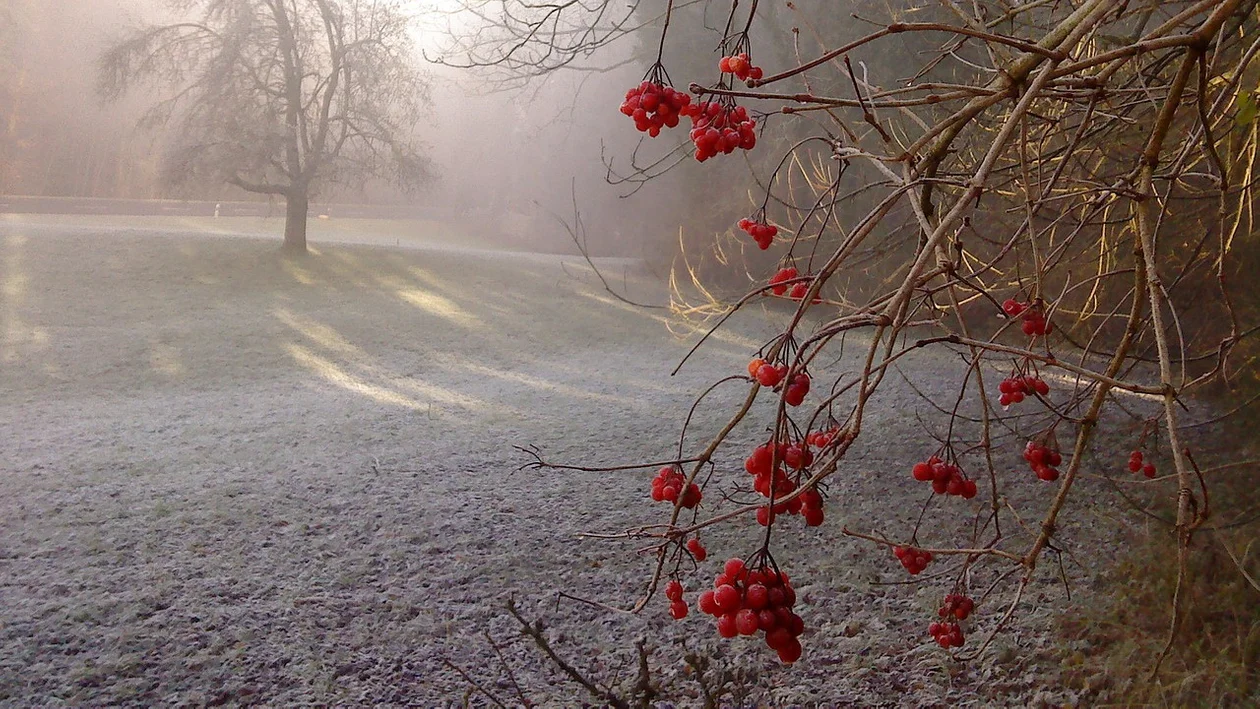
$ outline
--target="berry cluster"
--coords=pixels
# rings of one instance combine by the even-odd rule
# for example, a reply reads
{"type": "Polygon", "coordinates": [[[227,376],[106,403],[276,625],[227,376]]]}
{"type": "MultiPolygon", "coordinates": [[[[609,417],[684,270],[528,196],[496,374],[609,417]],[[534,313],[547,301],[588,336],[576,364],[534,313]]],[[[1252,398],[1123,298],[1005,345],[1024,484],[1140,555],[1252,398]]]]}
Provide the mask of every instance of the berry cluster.
{"type": "Polygon", "coordinates": [[[1013,299],[1008,299],[1003,304],[1003,310],[1010,317],[1023,316],[1022,329],[1023,333],[1030,336],[1044,336],[1052,330],[1052,325],[1046,320],[1044,311],[1039,307],[1035,307],[1029,304],[1020,302],[1013,299]]]}
{"type": "Polygon", "coordinates": [[[943,648],[958,647],[963,646],[965,639],[959,624],[955,622],[934,622],[929,625],[929,632],[937,643],[943,648]]]}
{"type": "MultiPolygon", "coordinates": [[[[782,468],[774,468],[775,449],[773,443],[766,443],[756,448],[745,462],[745,470],[754,477],[754,490],[765,497],[783,498],[796,491],[797,485],[782,468]]],[[[772,506],[766,505],[757,510],[757,521],[762,526],[768,526],[780,514],[802,514],[807,526],[819,526],[824,522],[823,499],[821,493],[815,488],[810,488],[788,502],[779,502],[772,506]]],[[[794,444],[777,444],[778,459],[794,469],[798,470],[808,467],[813,461],[813,454],[808,445],[794,444]]]]}
{"type": "Polygon", "coordinates": [[[1128,468],[1131,473],[1141,473],[1149,479],[1156,478],[1156,468],[1154,464],[1149,462],[1144,462],[1144,455],[1140,450],[1135,450],[1131,452],[1128,464],[1128,468]]]}
{"type": "Polygon", "coordinates": [[[703,562],[707,557],[707,550],[697,537],[693,537],[687,541],[686,546],[687,550],[690,552],[697,562],[703,562]]]}
{"type": "Polygon", "coordinates": [[[748,369],[748,373],[763,386],[768,387],[774,387],[778,385],[787,374],[788,368],[785,364],[775,365],[770,364],[759,358],[755,358],[749,362],[748,369]]]}
{"type": "Polygon", "coordinates": [[[684,590],[682,584],[676,580],[671,580],[666,584],[665,595],[670,602],[670,614],[674,619],[679,620],[685,618],[688,614],[688,605],[683,599],[684,590]]]}
{"type": "Polygon", "coordinates": [[[768,249],[778,232],[778,228],[765,222],[742,218],[738,224],[739,228],[749,234],[757,244],[760,249],[764,250],[768,249]]]}
{"type": "Polygon", "coordinates": [[[938,614],[946,622],[934,622],[929,625],[929,632],[937,643],[943,648],[960,647],[964,644],[964,636],[958,622],[967,619],[974,607],[974,601],[962,594],[947,594],[944,600],[944,605],[939,609],[938,614]]]}
{"type": "MultiPolygon", "coordinates": [[[[788,295],[792,300],[803,300],[811,287],[811,283],[807,281],[802,281],[792,285],[788,295]]],[[[812,300],[813,303],[821,303],[822,299],[820,294],[816,294],[812,300]]]]}
{"type": "Polygon", "coordinates": [[[938,494],[946,494],[970,499],[975,497],[978,491],[975,481],[965,478],[957,466],[942,460],[937,456],[933,455],[927,460],[916,464],[911,471],[914,479],[923,482],[931,482],[934,490],[938,494]]]}
{"type": "Polygon", "coordinates": [[[689,136],[696,148],[694,155],[697,161],[702,162],[720,153],[729,155],[736,149],[751,150],[756,144],[756,123],[743,106],[726,106],[718,102],[701,102],[688,112],[692,119],[693,126],[689,136]]]}
{"type": "MultiPolygon", "coordinates": [[[[772,365],[759,358],[755,358],[749,362],[747,371],[761,386],[774,388],[779,385],[785,377],[789,368],[784,364],[772,365]]],[[[794,406],[799,406],[810,391],[811,380],[807,373],[800,372],[793,376],[784,391],[784,398],[787,404],[794,406]]]]}
{"type": "Polygon", "coordinates": [[[974,608],[974,601],[966,596],[961,594],[946,594],[943,605],[938,612],[939,616],[943,619],[947,619],[951,617],[959,621],[964,620],[970,615],[974,608]]]}
{"type": "Polygon", "coordinates": [[[787,574],[770,568],[748,569],[740,558],[732,558],[725,563],[724,570],[715,577],[715,589],[701,594],[698,601],[700,610],[717,618],[716,624],[719,635],[724,638],[732,638],[738,635],[751,636],[764,631],[766,644],[777,652],[781,661],[790,664],[801,658],[802,648],[798,639],[804,629],[804,622],[792,609],[796,600],[796,594],[791,585],[787,574]]]}
{"type": "Polygon", "coordinates": [[[651,496],[654,501],[666,501],[672,503],[678,503],[681,494],[681,506],[688,509],[694,508],[701,502],[702,496],[701,489],[695,483],[687,484],[683,472],[676,466],[670,465],[661,468],[651,484],[651,496]]]}
{"type": "Polygon", "coordinates": [[[802,509],[801,513],[806,525],[811,527],[816,526],[820,526],[825,520],[825,513],[823,509],[823,498],[817,489],[812,488],[802,493],[800,498],[802,502],[802,509]]]}
{"type": "Polygon", "coordinates": [[[1061,464],[1062,458],[1060,453],[1049,448],[1043,444],[1029,440],[1023,453],[1024,458],[1041,481],[1056,481],[1060,474],[1057,466],[1061,464]]]}
{"type": "Polygon", "coordinates": [[[788,288],[787,282],[797,278],[799,274],[795,267],[787,267],[781,269],[772,276],[768,281],[769,285],[773,286],[771,290],[775,296],[782,296],[787,292],[788,288]]]}
{"type": "Polygon", "coordinates": [[[657,137],[663,127],[673,128],[678,125],[681,117],[690,115],[695,111],[690,96],[669,86],[650,81],[644,81],[640,85],[629,90],[620,109],[623,114],[633,118],[637,131],[648,133],[652,137],[657,137]]]}
{"type": "Polygon", "coordinates": [[[748,53],[740,53],[740,54],[722,57],[719,62],[719,70],[723,73],[733,74],[742,81],[753,80],[760,80],[763,76],[762,68],[751,64],[748,53]]]}
{"type": "Polygon", "coordinates": [[[1049,392],[1048,384],[1039,377],[1031,376],[1014,376],[1002,380],[999,385],[999,402],[1003,407],[1022,402],[1027,395],[1035,394],[1046,396],[1049,392]]]}
{"type": "Polygon", "coordinates": [[[839,431],[835,428],[829,430],[812,432],[806,436],[806,442],[810,445],[820,448],[825,448],[835,437],[839,431]]]}
{"type": "Polygon", "coordinates": [[[907,571],[912,575],[916,575],[926,569],[927,565],[932,561],[933,556],[930,552],[912,547],[906,547],[896,546],[893,550],[895,555],[907,571]]]}
{"type": "Polygon", "coordinates": [[[784,401],[791,406],[799,406],[807,395],[810,389],[811,380],[807,374],[802,372],[794,375],[784,391],[784,401]]]}

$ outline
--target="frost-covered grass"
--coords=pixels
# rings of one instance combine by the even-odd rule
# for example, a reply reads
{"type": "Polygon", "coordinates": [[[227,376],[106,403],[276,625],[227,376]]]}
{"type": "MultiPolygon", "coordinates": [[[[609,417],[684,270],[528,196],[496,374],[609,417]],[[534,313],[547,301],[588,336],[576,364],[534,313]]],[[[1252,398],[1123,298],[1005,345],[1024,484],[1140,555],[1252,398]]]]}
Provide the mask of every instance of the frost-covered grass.
{"type": "MultiPolygon", "coordinates": [[[[831,486],[828,524],[817,530],[791,530],[778,554],[800,586],[807,658],[794,668],[781,669],[757,643],[718,641],[707,620],[668,621],[663,600],[633,618],[556,600],[557,590],[627,605],[642,587],[648,567],[634,545],[576,540],[575,532],[615,530],[663,518],[646,499],[651,471],[614,474],[520,471],[526,459],[511,446],[536,444],[554,461],[605,464],[670,457],[691,398],[724,371],[739,371],[775,326],[762,312],[743,317],[674,378],[668,373],[695,340],[671,336],[660,313],[624,306],[584,279],[578,258],[487,252],[429,234],[406,249],[316,243],[317,255],[296,262],[279,258],[276,239],[210,239],[202,224],[97,227],[80,217],[0,220],[0,702],[6,706],[267,704],[434,706],[460,702],[467,686],[445,661],[461,666],[506,698],[511,694],[484,631],[502,641],[519,680],[541,705],[570,706],[579,696],[514,633],[501,608],[507,596],[550,623],[558,651],[610,678],[640,635],[652,639],[666,680],[686,692],[677,643],[703,649],[755,674],[762,699],[915,706],[1024,705],[1055,682],[1030,669],[1049,654],[1046,630],[1063,596],[1052,567],[1034,589],[1019,629],[994,646],[995,665],[956,666],[928,645],[924,627],[947,580],[919,589],[881,583],[906,579],[890,556],[841,536],[840,525],[874,526],[911,483],[901,469],[918,429],[911,390],[890,380],[888,404],[868,421],[869,437],[831,486]]],[[[745,389],[722,388],[697,415],[693,438],[716,431],[745,389]]],[[[755,549],[758,530],[742,526],[706,538],[717,559],[755,549]]],[[[626,280],[638,298],[661,300],[662,286],[643,276],[626,280]]],[[[956,365],[923,355],[905,359],[905,367],[951,372],[956,365]]],[[[375,224],[360,241],[389,242],[388,228],[375,224]]],[[[736,433],[752,446],[765,415],[736,433]]],[[[892,519],[912,520],[915,508],[892,511],[892,519]]],[[[693,589],[714,571],[693,575],[693,589]]],[[[735,451],[721,462],[737,470],[735,451]]]]}

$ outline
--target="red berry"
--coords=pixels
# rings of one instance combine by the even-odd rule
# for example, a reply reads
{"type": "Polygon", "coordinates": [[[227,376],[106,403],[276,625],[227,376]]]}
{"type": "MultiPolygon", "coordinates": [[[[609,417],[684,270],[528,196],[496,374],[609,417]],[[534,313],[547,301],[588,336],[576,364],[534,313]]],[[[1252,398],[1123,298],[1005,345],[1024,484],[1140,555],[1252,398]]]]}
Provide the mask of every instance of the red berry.
{"type": "Polygon", "coordinates": [[[782,378],[782,374],[779,369],[769,364],[764,364],[759,368],[756,377],[761,386],[770,387],[777,385],[782,378]]]}
{"type": "Polygon", "coordinates": [[[694,556],[696,560],[701,562],[705,560],[707,556],[707,551],[698,538],[691,538],[686,545],[689,552],[694,556]]]}
{"type": "Polygon", "coordinates": [[[665,590],[666,597],[672,601],[678,601],[682,599],[684,591],[682,584],[676,580],[670,580],[667,584],[665,590]]]}
{"type": "Polygon", "coordinates": [[[755,634],[759,628],[759,617],[757,611],[745,607],[736,614],[736,626],[739,634],[747,636],[755,634]]]}
{"type": "Polygon", "coordinates": [[[755,358],[749,361],[747,369],[749,376],[756,377],[759,370],[766,363],[763,359],[755,358]]]}
{"type": "Polygon", "coordinates": [[[1156,477],[1156,466],[1152,463],[1147,463],[1142,466],[1142,471],[1146,478],[1152,478],[1156,477]]]}
{"type": "Polygon", "coordinates": [[[799,444],[792,444],[785,449],[784,457],[784,461],[787,466],[795,470],[799,470],[807,465],[805,461],[807,450],[799,444]]]}
{"type": "Polygon", "coordinates": [[[758,612],[759,629],[768,632],[777,626],[777,616],[775,611],[768,609],[763,609],[758,612]]]}
{"type": "Polygon", "coordinates": [[[792,637],[787,640],[777,649],[778,655],[781,661],[786,664],[791,664],[799,660],[802,654],[802,648],[800,643],[796,638],[792,637]]]}
{"type": "Polygon", "coordinates": [[[804,633],[804,622],[802,618],[794,613],[790,615],[789,631],[794,637],[798,637],[804,633]]]}
{"type": "Polygon", "coordinates": [[[774,586],[768,590],[767,600],[769,607],[780,608],[786,604],[786,595],[782,586],[774,586]]]}
{"type": "Polygon", "coordinates": [[[784,392],[784,402],[791,406],[799,406],[804,400],[807,395],[807,390],[794,384],[786,388],[784,392]]]}
{"type": "Polygon", "coordinates": [[[734,613],[728,613],[719,616],[717,623],[717,629],[720,636],[724,638],[732,638],[738,636],[738,630],[736,621],[736,617],[734,613]]]}
{"type": "Polygon", "coordinates": [[[788,629],[780,624],[775,627],[766,633],[765,643],[772,649],[778,650],[786,644],[795,640],[788,629]]]}
{"type": "Polygon", "coordinates": [[[744,602],[745,606],[754,610],[759,610],[763,608],[768,604],[769,596],[769,592],[765,585],[758,583],[752,583],[746,588],[744,602]]]}
{"type": "Polygon", "coordinates": [[[771,472],[771,468],[773,460],[773,451],[769,444],[765,444],[755,449],[745,463],[745,468],[750,474],[757,475],[769,475],[771,472]]]}
{"type": "Polygon", "coordinates": [[[934,477],[933,471],[931,466],[923,461],[914,465],[912,471],[912,475],[915,480],[926,482],[932,480],[934,477]]]}
{"type": "Polygon", "coordinates": [[[681,601],[675,601],[670,604],[669,611],[672,617],[677,620],[680,620],[686,617],[688,613],[688,607],[686,603],[681,601]]]}
{"type": "Polygon", "coordinates": [[[713,591],[704,591],[699,597],[697,603],[700,610],[706,614],[711,615],[717,615],[720,611],[715,600],[715,595],[713,591]]]}
{"type": "Polygon", "coordinates": [[[714,599],[719,609],[724,613],[728,613],[736,611],[741,606],[741,598],[739,590],[733,586],[728,584],[724,584],[716,589],[714,599]]]}
{"type": "Polygon", "coordinates": [[[746,569],[743,560],[738,558],[731,558],[726,561],[724,565],[724,572],[728,577],[734,581],[738,581],[744,578],[746,569]]]}
{"type": "Polygon", "coordinates": [[[768,506],[759,507],[756,513],[756,518],[759,525],[764,527],[770,525],[773,521],[776,513],[768,506]]]}

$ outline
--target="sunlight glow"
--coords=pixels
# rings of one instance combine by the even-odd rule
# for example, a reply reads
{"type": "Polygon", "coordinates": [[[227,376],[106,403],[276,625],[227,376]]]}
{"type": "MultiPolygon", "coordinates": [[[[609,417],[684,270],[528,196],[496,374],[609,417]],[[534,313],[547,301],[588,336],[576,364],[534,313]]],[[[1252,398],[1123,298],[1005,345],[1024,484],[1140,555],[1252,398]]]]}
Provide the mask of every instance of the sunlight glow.
{"type": "Polygon", "coordinates": [[[302,346],[291,343],[285,346],[289,354],[298,363],[327,381],[346,390],[365,396],[377,402],[418,410],[426,407],[416,400],[391,390],[364,381],[346,372],[335,363],[317,355],[302,346]]]}
{"type": "Polygon", "coordinates": [[[478,319],[447,298],[418,289],[399,289],[396,294],[402,299],[420,309],[447,320],[452,323],[464,327],[472,327],[478,324],[478,319]]]}

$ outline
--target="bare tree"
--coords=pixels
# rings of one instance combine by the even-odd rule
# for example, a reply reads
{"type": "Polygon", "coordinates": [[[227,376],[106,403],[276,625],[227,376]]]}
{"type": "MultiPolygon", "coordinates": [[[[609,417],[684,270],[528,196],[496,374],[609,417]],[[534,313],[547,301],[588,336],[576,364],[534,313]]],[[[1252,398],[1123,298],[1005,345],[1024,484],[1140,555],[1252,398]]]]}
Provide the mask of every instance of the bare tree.
{"type": "Polygon", "coordinates": [[[281,197],[287,202],[284,250],[305,253],[308,202],[322,184],[360,184],[380,178],[411,191],[427,177],[426,162],[418,153],[411,133],[426,98],[427,84],[413,61],[408,18],[397,0],[169,0],[172,7],[195,16],[185,21],[138,28],[102,54],[99,64],[100,92],[114,101],[139,84],[156,84],[173,91],[153,107],[145,119],[150,125],[179,121],[181,137],[168,157],[167,172],[175,182],[200,178],[229,183],[249,192],[281,197]]]}

